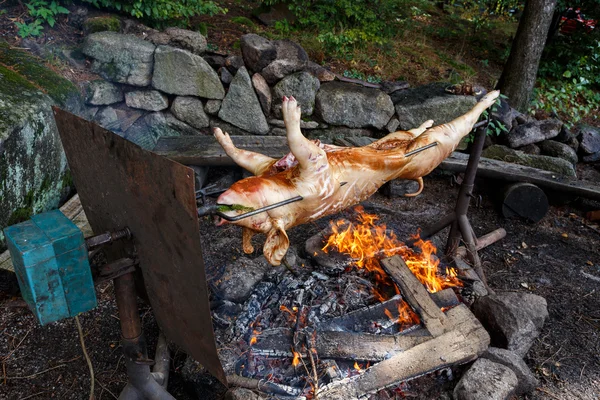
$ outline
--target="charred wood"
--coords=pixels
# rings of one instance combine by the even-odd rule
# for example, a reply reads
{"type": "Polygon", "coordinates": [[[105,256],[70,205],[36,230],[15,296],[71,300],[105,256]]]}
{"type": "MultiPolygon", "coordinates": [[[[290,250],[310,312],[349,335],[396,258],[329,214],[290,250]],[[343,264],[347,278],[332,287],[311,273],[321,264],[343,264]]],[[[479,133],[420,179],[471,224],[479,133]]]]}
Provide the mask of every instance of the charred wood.
{"type": "Polygon", "coordinates": [[[360,375],[335,382],[323,388],[318,394],[319,400],[350,400],[359,398],[397,384],[455,364],[465,363],[474,360],[487,349],[490,339],[487,332],[466,306],[460,305],[448,311],[448,325],[453,329],[435,338],[396,355],[369,368],[360,375]]]}
{"type": "Polygon", "coordinates": [[[407,302],[419,316],[421,320],[433,337],[442,335],[447,329],[447,320],[445,315],[430,297],[428,292],[418,279],[414,275],[406,265],[400,256],[394,256],[390,258],[383,259],[381,263],[384,269],[392,278],[399,287],[403,296],[407,302]]]}

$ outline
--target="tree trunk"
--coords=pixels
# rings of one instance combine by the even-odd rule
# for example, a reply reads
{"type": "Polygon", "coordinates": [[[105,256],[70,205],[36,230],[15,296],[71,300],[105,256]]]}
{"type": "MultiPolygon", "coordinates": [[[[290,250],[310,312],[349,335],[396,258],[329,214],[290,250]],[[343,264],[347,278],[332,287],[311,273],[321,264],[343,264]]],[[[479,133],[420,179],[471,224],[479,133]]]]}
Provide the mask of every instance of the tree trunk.
{"type": "Polygon", "coordinates": [[[504,95],[508,96],[511,106],[523,112],[528,108],[529,99],[535,83],[539,63],[552,19],[557,0],[527,0],[518,28],[516,35],[513,41],[509,57],[497,86],[504,95]]]}

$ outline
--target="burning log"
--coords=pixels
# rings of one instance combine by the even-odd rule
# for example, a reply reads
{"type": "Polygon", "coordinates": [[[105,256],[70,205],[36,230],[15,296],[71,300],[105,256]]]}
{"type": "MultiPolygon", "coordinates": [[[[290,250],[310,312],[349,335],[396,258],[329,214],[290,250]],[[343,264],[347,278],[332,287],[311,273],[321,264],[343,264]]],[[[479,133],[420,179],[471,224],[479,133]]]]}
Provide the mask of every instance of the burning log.
{"type": "MultiPolygon", "coordinates": [[[[353,333],[349,331],[366,332],[371,329],[373,324],[382,324],[388,332],[391,325],[396,325],[397,319],[390,319],[385,310],[397,310],[403,299],[398,295],[387,301],[371,307],[367,307],[348,314],[343,317],[335,318],[318,325],[314,348],[321,358],[328,358],[348,360],[380,361],[388,358],[392,355],[411,348],[432,338],[427,329],[419,328],[407,331],[403,334],[391,335],[378,335],[366,333],[353,333]]],[[[295,343],[303,341],[307,335],[306,331],[284,328],[266,330],[260,334],[252,348],[253,354],[272,357],[287,358],[295,357],[291,349],[297,347],[295,343]]],[[[452,307],[458,304],[458,300],[452,289],[447,289],[430,295],[437,307],[444,308],[452,307]]],[[[305,352],[300,352],[301,356],[306,357],[305,352]]]]}
{"type": "Polygon", "coordinates": [[[381,362],[369,368],[362,374],[332,383],[322,388],[318,395],[319,400],[347,400],[356,399],[428,373],[457,364],[465,363],[474,360],[486,350],[489,345],[490,339],[487,332],[466,306],[460,305],[447,312],[447,326],[452,329],[441,335],[381,362]]]}
{"type": "MultiPolygon", "coordinates": [[[[319,324],[318,330],[323,331],[356,331],[378,333],[381,331],[387,333],[395,333],[388,330],[398,322],[394,319],[390,319],[388,313],[393,310],[397,310],[403,301],[401,295],[396,295],[390,299],[381,303],[351,312],[341,317],[337,317],[319,324]]],[[[429,295],[439,309],[453,307],[459,304],[458,298],[451,287],[429,295]]]]}
{"type": "Polygon", "coordinates": [[[447,329],[448,323],[445,315],[437,306],[430,297],[427,291],[410,270],[401,257],[397,256],[382,260],[382,265],[386,272],[391,276],[395,283],[399,286],[404,297],[418,315],[431,334],[435,337],[442,335],[447,329]]]}

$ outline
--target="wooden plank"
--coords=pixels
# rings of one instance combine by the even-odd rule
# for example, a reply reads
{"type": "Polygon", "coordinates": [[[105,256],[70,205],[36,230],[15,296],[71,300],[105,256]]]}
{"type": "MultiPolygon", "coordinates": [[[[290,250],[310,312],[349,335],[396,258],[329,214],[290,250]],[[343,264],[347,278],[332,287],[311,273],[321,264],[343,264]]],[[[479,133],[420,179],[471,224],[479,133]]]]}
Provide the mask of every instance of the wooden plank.
{"type": "MultiPolygon", "coordinates": [[[[155,153],[185,165],[208,166],[235,166],[233,160],[227,156],[222,148],[212,135],[208,136],[197,136],[163,137],[159,139],[153,151],[155,153]]],[[[239,148],[256,152],[278,159],[289,153],[289,149],[286,137],[272,136],[231,136],[233,143],[239,148]]]]}
{"type": "MultiPolygon", "coordinates": [[[[78,195],[75,195],[62,206],[59,210],[67,217],[83,232],[84,237],[88,237],[94,235],[82,207],[78,195]]],[[[4,270],[14,271],[9,251],[8,250],[0,254],[0,269],[6,269],[4,270]]]]}
{"type": "Polygon", "coordinates": [[[465,305],[462,304],[448,311],[448,321],[454,329],[438,337],[416,346],[404,352],[400,353],[369,368],[363,374],[335,382],[322,388],[318,393],[318,399],[323,400],[348,400],[357,399],[380,390],[440,369],[474,360],[488,348],[490,340],[488,333],[465,305]]]}
{"type": "Polygon", "coordinates": [[[447,329],[447,320],[445,315],[433,301],[425,288],[406,265],[401,257],[397,255],[380,261],[384,269],[391,277],[401,290],[401,294],[407,302],[419,316],[421,320],[432,336],[436,337],[442,335],[447,329]]]}
{"type": "MultiPolygon", "coordinates": [[[[511,182],[528,182],[549,189],[569,193],[573,195],[598,200],[600,200],[600,185],[589,181],[576,180],[551,172],[492,159],[482,157],[479,163],[477,175],[479,177],[494,179],[511,182]]],[[[453,153],[450,157],[443,161],[437,169],[454,172],[465,172],[468,160],[468,155],[457,153],[453,153]]]]}

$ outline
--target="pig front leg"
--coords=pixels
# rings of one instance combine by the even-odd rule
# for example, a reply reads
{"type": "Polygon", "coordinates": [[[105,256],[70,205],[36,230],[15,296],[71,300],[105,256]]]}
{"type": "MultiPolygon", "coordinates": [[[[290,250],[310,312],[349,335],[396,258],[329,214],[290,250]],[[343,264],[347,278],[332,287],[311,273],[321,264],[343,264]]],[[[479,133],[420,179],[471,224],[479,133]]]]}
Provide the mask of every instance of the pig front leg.
{"type": "Polygon", "coordinates": [[[434,122],[433,120],[427,120],[417,128],[412,129],[407,132],[410,132],[413,136],[414,139],[426,131],[427,129],[432,127],[434,122]]]}
{"type": "Polygon", "coordinates": [[[251,243],[251,239],[255,234],[255,232],[249,228],[243,226],[242,231],[242,240],[243,250],[245,254],[251,254],[254,252],[254,248],[251,243]]]}
{"type": "Polygon", "coordinates": [[[228,133],[224,132],[219,128],[214,128],[214,135],[217,140],[228,156],[239,166],[245,169],[256,176],[260,175],[267,171],[277,160],[259,153],[249,151],[237,148],[233,143],[228,133]]]}

